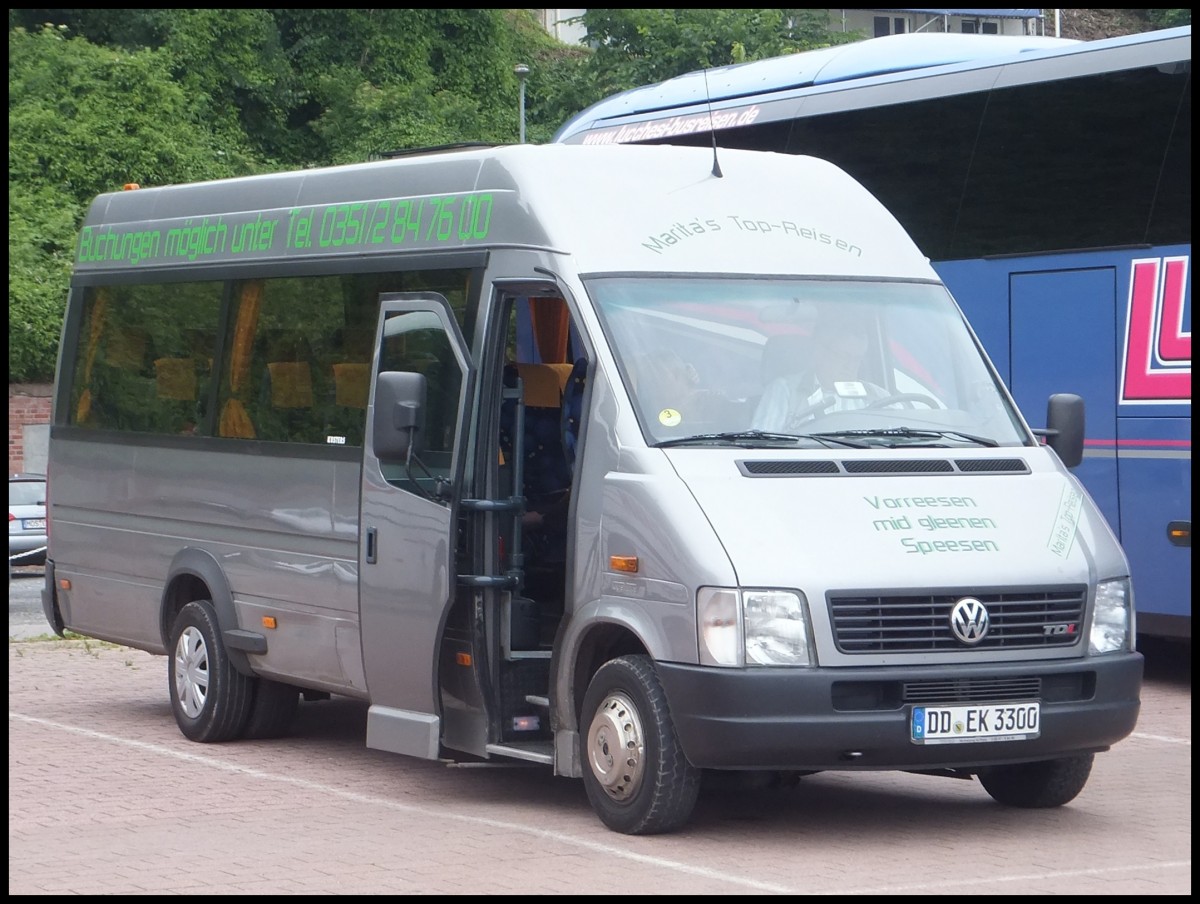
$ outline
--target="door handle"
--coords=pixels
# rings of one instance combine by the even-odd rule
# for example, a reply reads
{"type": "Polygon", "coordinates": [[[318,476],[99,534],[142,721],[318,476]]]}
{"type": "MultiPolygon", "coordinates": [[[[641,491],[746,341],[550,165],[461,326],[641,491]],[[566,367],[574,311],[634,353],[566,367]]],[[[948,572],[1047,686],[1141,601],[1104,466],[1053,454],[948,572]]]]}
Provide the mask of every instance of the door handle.
{"type": "Polygon", "coordinates": [[[375,564],[377,560],[377,530],[373,527],[369,527],[366,532],[366,549],[365,560],[367,564],[375,564]]]}

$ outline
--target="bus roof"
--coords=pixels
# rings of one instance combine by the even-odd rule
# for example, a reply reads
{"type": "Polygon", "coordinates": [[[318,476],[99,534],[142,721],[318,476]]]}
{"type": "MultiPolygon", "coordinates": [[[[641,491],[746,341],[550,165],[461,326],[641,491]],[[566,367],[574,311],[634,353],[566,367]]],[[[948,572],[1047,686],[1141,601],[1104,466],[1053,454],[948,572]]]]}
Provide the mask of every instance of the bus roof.
{"type": "Polygon", "coordinates": [[[897,223],[864,188],[832,164],[815,158],[754,151],[721,151],[720,174],[715,174],[712,149],[677,147],[591,147],[528,144],[438,153],[333,167],[111,193],[96,198],[82,227],[75,263],[76,276],[165,270],[198,274],[207,269],[352,258],[361,261],[410,252],[433,253],[521,247],[551,254],[570,254],[578,271],[825,273],[830,275],[934,278],[927,261],[897,223]]]}
{"type": "Polygon", "coordinates": [[[708,105],[728,108],[752,98],[761,101],[793,96],[825,85],[844,85],[869,78],[873,84],[886,80],[903,81],[942,72],[955,72],[1144,44],[1185,37],[1190,46],[1190,26],[1087,42],[1040,36],[967,35],[944,33],[911,33],[887,36],[752,62],[687,73],[670,80],[625,91],[594,104],[566,122],[554,136],[554,141],[573,141],[588,130],[604,128],[625,118],[631,121],[708,105]]]}

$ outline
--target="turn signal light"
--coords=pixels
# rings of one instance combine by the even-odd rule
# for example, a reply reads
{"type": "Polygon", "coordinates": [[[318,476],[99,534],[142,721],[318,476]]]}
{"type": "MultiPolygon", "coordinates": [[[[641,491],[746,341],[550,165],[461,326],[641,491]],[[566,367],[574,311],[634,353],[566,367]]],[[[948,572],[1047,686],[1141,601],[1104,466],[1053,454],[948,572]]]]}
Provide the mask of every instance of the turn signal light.
{"type": "Polygon", "coordinates": [[[637,573],[639,569],[639,562],[637,556],[620,556],[614,555],[609,558],[610,569],[614,571],[629,573],[637,573]]]}

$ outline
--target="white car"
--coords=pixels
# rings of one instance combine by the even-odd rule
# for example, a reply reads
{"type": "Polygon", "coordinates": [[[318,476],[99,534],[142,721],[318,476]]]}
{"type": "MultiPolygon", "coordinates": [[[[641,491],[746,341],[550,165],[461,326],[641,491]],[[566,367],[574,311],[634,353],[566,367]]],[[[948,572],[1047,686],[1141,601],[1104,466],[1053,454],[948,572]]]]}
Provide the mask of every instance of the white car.
{"type": "Polygon", "coordinates": [[[27,474],[10,475],[9,487],[10,567],[22,565],[45,565],[47,541],[46,518],[46,481],[44,476],[27,474]]]}

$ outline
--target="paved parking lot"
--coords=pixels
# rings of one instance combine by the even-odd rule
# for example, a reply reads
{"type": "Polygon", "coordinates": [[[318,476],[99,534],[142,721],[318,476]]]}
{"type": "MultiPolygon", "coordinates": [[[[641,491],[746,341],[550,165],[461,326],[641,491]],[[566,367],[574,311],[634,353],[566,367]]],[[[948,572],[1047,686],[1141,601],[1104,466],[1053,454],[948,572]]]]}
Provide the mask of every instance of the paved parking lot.
{"type": "Polygon", "coordinates": [[[610,833],[592,815],[581,785],[533,767],[465,768],[408,759],[365,748],[365,707],[345,700],[303,704],[293,735],[281,740],[204,746],[185,740],[175,726],[166,694],[166,659],[101,643],[75,640],[9,643],[9,894],[541,894],[1138,895],[1191,893],[1191,730],[1190,665],[1150,669],[1137,733],[1098,759],[1090,783],[1071,806],[1049,811],[1016,811],[996,806],[976,782],[887,773],[806,776],[795,789],[706,791],[688,828],[674,835],[638,838],[610,833]]]}

